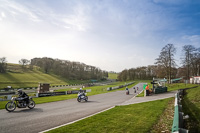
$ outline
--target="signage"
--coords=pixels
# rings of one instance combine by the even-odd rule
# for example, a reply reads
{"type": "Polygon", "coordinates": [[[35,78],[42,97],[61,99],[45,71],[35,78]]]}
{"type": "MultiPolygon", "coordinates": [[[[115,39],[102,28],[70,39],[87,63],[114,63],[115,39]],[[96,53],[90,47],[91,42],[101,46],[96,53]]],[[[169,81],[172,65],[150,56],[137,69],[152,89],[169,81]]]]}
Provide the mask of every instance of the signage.
{"type": "Polygon", "coordinates": [[[66,95],[66,92],[46,92],[42,93],[38,93],[38,97],[42,97],[51,96],[62,95],[66,95]]]}

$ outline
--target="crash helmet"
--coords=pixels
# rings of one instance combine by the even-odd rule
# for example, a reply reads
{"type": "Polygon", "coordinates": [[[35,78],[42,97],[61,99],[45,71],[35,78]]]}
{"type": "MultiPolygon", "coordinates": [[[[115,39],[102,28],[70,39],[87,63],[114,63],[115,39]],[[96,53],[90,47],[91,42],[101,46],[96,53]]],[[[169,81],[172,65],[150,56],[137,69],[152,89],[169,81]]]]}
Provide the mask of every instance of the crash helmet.
{"type": "Polygon", "coordinates": [[[22,89],[18,89],[18,94],[22,94],[22,89]]]}

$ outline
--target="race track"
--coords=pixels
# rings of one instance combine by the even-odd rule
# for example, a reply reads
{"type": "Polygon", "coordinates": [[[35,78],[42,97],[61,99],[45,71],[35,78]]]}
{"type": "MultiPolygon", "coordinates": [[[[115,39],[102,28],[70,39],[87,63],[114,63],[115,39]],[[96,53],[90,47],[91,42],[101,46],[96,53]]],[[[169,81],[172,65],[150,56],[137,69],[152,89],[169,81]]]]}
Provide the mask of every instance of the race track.
{"type": "MultiPolygon", "coordinates": [[[[125,95],[125,90],[123,91],[119,91],[102,94],[91,96],[89,96],[88,102],[78,103],[76,99],[72,99],[63,101],[49,103],[39,104],[33,109],[31,110],[27,108],[23,109],[15,108],[17,109],[13,112],[8,112],[4,109],[5,110],[0,110],[0,132],[3,133],[19,133],[24,132],[35,133],[49,129],[60,125],[68,123],[73,121],[87,116],[103,110],[122,103],[130,99],[136,95],[136,93],[133,93],[133,89],[131,87],[130,89],[130,95],[125,95]]],[[[135,86],[139,86],[139,91],[137,91],[137,93],[142,90],[142,84],[139,84],[135,86]]]]}

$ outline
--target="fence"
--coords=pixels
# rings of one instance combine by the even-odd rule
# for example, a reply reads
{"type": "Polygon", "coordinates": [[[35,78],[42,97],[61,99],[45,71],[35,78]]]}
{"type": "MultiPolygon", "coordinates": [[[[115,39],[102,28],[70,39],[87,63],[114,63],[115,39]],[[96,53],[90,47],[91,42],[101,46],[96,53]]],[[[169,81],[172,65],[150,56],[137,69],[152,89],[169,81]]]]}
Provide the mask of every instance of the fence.
{"type": "Polygon", "coordinates": [[[183,90],[179,90],[178,93],[175,94],[175,102],[174,106],[175,106],[174,116],[172,128],[172,133],[188,133],[188,130],[184,129],[183,130],[183,125],[184,119],[185,117],[183,112],[181,112],[182,110],[181,99],[183,96],[183,90]]]}

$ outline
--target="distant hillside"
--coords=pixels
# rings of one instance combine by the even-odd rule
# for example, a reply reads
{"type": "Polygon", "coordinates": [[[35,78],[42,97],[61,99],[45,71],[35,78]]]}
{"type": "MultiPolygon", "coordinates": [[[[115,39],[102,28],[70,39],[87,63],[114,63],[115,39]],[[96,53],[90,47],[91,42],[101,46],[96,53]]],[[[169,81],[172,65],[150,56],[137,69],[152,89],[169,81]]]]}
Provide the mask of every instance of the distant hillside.
{"type": "Polygon", "coordinates": [[[37,87],[40,82],[43,83],[49,83],[52,85],[62,85],[73,84],[73,82],[81,82],[79,81],[70,81],[53,74],[46,74],[38,70],[41,68],[37,67],[33,67],[32,70],[29,68],[22,68],[21,65],[15,64],[8,64],[7,68],[8,70],[8,72],[3,74],[1,72],[0,75],[0,89],[4,88],[8,86],[12,86],[14,88],[31,87],[37,87]]]}
{"type": "Polygon", "coordinates": [[[110,73],[109,71],[108,75],[108,79],[117,79],[118,74],[116,73],[110,73]]]}

